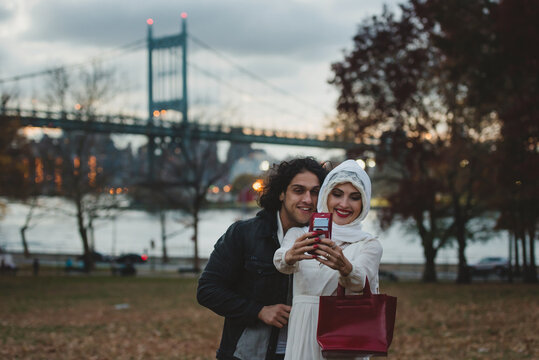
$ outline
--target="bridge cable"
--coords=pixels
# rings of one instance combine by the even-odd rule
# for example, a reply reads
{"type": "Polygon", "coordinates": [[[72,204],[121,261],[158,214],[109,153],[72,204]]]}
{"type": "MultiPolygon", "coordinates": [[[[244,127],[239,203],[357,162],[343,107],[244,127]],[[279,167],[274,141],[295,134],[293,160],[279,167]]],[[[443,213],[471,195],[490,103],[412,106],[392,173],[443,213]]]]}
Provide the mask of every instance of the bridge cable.
{"type": "Polygon", "coordinates": [[[97,60],[112,56],[117,50],[122,50],[121,54],[128,53],[137,50],[141,48],[140,44],[146,44],[147,40],[145,39],[139,40],[132,42],[103,53],[88,60],[78,63],[68,64],[61,66],[45,69],[40,71],[17,75],[0,79],[0,84],[4,83],[17,81],[30,78],[46,75],[50,74],[63,69],[79,68],[96,61],[97,60]]]}
{"type": "Polygon", "coordinates": [[[295,99],[297,101],[311,108],[315,108],[320,111],[325,115],[327,115],[326,111],[315,104],[313,104],[285,90],[278,87],[259,76],[250,71],[242,66],[236,63],[220,52],[214,49],[209,45],[197,38],[191,34],[187,35],[195,42],[199,45],[213,52],[227,62],[248,76],[281,94],[295,99]]]}
{"type": "MultiPolygon", "coordinates": [[[[219,76],[212,73],[206,70],[205,70],[193,63],[188,63],[188,66],[196,70],[219,83],[240,94],[249,96],[252,95],[230,84],[225,81],[219,76]]],[[[258,101],[262,104],[272,109],[280,111],[282,113],[290,115],[299,118],[303,117],[302,116],[289,111],[289,110],[276,106],[275,103],[259,99],[258,101]]]]}

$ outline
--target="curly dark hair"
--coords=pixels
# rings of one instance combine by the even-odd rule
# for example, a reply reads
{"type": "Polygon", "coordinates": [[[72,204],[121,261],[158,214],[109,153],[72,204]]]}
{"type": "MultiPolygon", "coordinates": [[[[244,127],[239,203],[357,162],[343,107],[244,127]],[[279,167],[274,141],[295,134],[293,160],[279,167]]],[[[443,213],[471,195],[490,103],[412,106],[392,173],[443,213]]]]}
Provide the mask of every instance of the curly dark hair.
{"type": "Polygon", "coordinates": [[[292,180],[297,174],[307,171],[311,172],[317,176],[321,186],[327,173],[323,166],[310,156],[305,158],[299,158],[288,161],[284,161],[279,164],[274,164],[267,174],[267,178],[265,179],[262,193],[258,200],[258,204],[263,208],[269,211],[276,212],[281,208],[280,194],[285,191],[292,180]]]}

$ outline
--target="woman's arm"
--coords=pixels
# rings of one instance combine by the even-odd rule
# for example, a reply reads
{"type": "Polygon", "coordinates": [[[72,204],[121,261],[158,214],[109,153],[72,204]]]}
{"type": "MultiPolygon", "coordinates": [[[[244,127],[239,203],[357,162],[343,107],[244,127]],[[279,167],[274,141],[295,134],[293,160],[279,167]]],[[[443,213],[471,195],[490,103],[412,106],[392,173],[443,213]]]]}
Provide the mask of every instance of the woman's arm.
{"type": "Polygon", "coordinates": [[[365,282],[365,278],[368,277],[372,291],[376,294],[378,286],[378,271],[380,262],[382,255],[382,246],[376,238],[372,238],[362,243],[350,245],[355,247],[354,252],[349,258],[344,255],[343,251],[340,247],[335,245],[331,239],[323,239],[320,244],[320,248],[316,252],[318,256],[317,260],[332,269],[339,271],[339,283],[346,288],[354,292],[359,292],[364,288],[365,282]]]}
{"type": "Polygon", "coordinates": [[[344,276],[341,274],[339,278],[339,283],[346,288],[354,292],[359,292],[365,287],[365,279],[368,278],[372,293],[378,293],[378,275],[379,267],[383,251],[381,244],[377,239],[370,239],[358,249],[357,248],[350,260],[352,265],[352,269],[348,275],[344,276]]]}
{"type": "Polygon", "coordinates": [[[299,261],[306,259],[312,259],[312,255],[305,255],[306,251],[313,251],[313,239],[308,237],[313,235],[305,232],[304,228],[291,228],[286,234],[280,248],[276,250],[273,261],[277,270],[283,273],[288,274],[295,273],[298,269],[299,261]]]}

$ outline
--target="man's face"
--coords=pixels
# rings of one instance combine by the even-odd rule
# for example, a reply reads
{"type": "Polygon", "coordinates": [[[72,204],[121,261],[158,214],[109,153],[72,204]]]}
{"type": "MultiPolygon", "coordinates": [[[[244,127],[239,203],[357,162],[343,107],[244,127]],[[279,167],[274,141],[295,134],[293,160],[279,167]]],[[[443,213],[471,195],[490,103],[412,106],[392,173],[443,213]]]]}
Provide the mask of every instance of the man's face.
{"type": "Polygon", "coordinates": [[[280,213],[281,222],[285,233],[289,228],[307,225],[310,219],[311,214],[316,211],[317,200],[320,187],[320,183],[317,176],[313,173],[308,171],[304,171],[296,175],[289,184],[285,192],[281,193],[280,198],[282,202],[280,213]]]}

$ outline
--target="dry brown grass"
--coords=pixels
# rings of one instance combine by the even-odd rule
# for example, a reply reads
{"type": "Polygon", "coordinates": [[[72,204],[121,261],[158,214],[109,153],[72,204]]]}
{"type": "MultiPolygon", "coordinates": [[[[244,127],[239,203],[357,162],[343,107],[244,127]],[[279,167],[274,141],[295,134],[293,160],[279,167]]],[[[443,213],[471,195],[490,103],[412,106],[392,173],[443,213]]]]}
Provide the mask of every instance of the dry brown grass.
{"type": "Polygon", "coordinates": [[[0,358],[15,359],[211,359],[217,346],[222,319],[196,304],[194,279],[83,277],[74,277],[61,277],[39,278],[26,277],[1,279],[2,294],[0,298],[0,358]],[[129,308],[120,310],[115,309],[116,304],[129,304],[129,308]]]}
{"type": "Polygon", "coordinates": [[[391,350],[391,358],[403,359],[539,359],[539,285],[485,283],[469,285],[443,284],[415,284],[384,285],[387,292],[398,297],[397,321],[394,340],[391,350]]]}
{"type": "MultiPolygon", "coordinates": [[[[187,278],[123,278],[103,276],[77,277],[0,277],[0,358],[4,359],[214,359],[223,319],[195,303],[196,280],[187,278]],[[129,309],[117,310],[116,304],[129,304],[129,309]]],[[[539,286],[518,284],[513,285],[489,283],[467,286],[444,284],[399,283],[382,285],[384,291],[398,297],[397,324],[389,358],[398,359],[539,359],[539,286]]]]}

